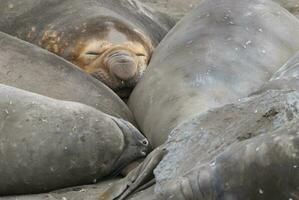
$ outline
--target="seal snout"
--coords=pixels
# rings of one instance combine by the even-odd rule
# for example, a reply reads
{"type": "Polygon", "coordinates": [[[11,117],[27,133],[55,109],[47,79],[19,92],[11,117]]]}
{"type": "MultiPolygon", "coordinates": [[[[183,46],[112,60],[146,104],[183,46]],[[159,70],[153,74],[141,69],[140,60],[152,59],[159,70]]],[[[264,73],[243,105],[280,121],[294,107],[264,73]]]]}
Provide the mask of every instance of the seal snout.
{"type": "Polygon", "coordinates": [[[133,55],[129,52],[125,50],[119,50],[111,53],[108,57],[108,62],[107,62],[110,73],[116,77],[117,78],[123,81],[127,81],[133,78],[137,73],[138,69],[136,60],[133,55]]]}

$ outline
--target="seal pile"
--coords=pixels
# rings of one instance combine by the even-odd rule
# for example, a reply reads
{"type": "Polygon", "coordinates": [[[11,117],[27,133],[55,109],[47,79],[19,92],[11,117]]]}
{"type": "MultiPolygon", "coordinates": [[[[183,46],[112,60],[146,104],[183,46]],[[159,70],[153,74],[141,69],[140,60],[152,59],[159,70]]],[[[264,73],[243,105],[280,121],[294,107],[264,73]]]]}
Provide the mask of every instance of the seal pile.
{"type": "MultiPolygon", "coordinates": [[[[2,79],[0,107],[3,111],[0,117],[0,155],[3,160],[0,164],[0,195],[9,195],[0,199],[39,200],[67,199],[114,200],[128,199],[135,200],[176,200],[261,199],[266,200],[299,199],[299,100],[298,83],[299,21],[296,17],[298,7],[295,1],[265,0],[205,0],[178,22],[155,49],[146,72],[133,91],[128,101],[129,109],[107,86],[87,74],[61,58],[3,33],[0,69],[2,79]],[[138,166],[132,168],[124,178],[115,177],[124,167],[148,153],[150,146],[154,149],[138,166]],[[143,135],[134,127],[139,127],[143,135]]],[[[30,41],[33,21],[28,10],[35,16],[37,12],[28,2],[28,7],[20,7],[20,15],[6,11],[6,18],[1,18],[0,30],[9,30],[11,34],[30,41]],[[24,28],[14,28],[14,22],[24,28]]],[[[62,7],[54,0],[50,4],[36,3],[40,9],[45,5],[55,5],[55,13],[61,12],[70,1],[65,0],[62,7]]],[[[102,54],[118,65],[113,56],[128,57],[122,45],[120,52],[102,54]]],[[[108,1],[90,1],[85,6],[103,5],[107,9],[108,1]]],[[[119,0],[119,5],[133,5],[141,8],[140,2],[119,0]]],[[[156,43],[147,31],[140,38],[148,37],[154,47],[162,38],[163,33],[156,43]]],[[[52,51],[38,42],[45,33],[41,30],[40,37],[30,42],[52,51]]],[[[121,71],[123,77],[131,73],[127,70],[112,70],[111,77],[121,71]]],[[[80,1],[75,1],[66,12],[69,16],[73,5],[75,14],[80,1]]],[[[158,14],[157,24],[171,24],[158,14]]],[[[127,59],[123,64],[131,70],[131,65],[127,59]]],[[[10,9],[15,8],[15,1],[6,1],[11,3],[10,9]]],[[[114,18],[108,22],[116,27],[114,18]]],[[[83,47],[90,46],[86,39],[83,47]]],[[[115,7],[117,1],[109,1],[115,7]]],[[[128,9],[121,12],[117,14],[128,13],[128,9]]],[[[119,27],[109,33],[113,35],[119,27]]],[[[136,16],[141,17],[139,9],[136,16]]],[[[150,15],[142,13],[145,18],[150,15]]],[[[93,26],[93,20],[88,18],[93,26]]]]}
{"type": "Polygon", "coordinates": [[[165,14],[157,13],[149,8],[145,7],[137,1],[103,1],[87,0],[83,1],[53,0],[48,1],[30,0],[20,2],[15,0],[1,0],[0,17],[0,58],[0,125],[0,153],[1,157],[0,168],[0,197],[4,199],[11,195],[34,194],[47,192],[68,187],[97,183],[109,177],[116,178],[127,165],[136,160],[146,156],[150,148],[147,140],[136,127],[136,123],[132,113],[127,106],[112,89],[118,91],[127,88],[132,89],[140,78],[144,71],[154,48],[173,25],[172,19],[165,14]],[[107,74],[100,72],[99,69],[108,71],[107,74]],[[101,77],[96,76],[93,72],[99,73],[101,77]],[[117,84],[110,80],[116,80],[117,84]]]}

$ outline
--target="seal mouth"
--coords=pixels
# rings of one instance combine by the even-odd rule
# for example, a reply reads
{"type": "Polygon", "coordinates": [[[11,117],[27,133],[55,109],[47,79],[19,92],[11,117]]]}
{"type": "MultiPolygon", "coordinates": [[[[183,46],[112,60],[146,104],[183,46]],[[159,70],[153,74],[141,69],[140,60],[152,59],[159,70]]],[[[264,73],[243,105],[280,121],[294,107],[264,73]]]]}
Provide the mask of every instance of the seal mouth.
{"type": "Polygon", "coordinates": [[[114,91],[122,100],[127,101],[132,91],[143,75],[147,67],[148,62],[147,59],[147,55],[140,53],[134,53],[134,51],[123,47],[120,47],[112,49],[111,48],[101,53],[101,55],[90,65],[86,68],[89,68],[89,73],[95,78],[102,82],[114,91]]]}
{"type": "Polygon", "coordinates": [[[126,81],[118,80],[120,79],[113,77],[115,76],[111,76],[109,72],[107,72],[104,70],[100,69],[90,74],[94,77],[100,81],[104,83],[112,89],[122,100],[127,101],[131,93],[143,75],[146,68],[147,67],[143,65],[139,65],[141,66],[138,66],[137,72],[134,77],[126,81]]]}
{"type": "Polygon", "coordinates": [[[136,56],[132,55],[129,51],[123,50],[116,50],[118,51],[111,52],[109,56],[108,54],[107,64],[110,74],[122,81],[127,81],[133,78],[137,73],[137,68],[138,68],[136,60],[136,56]]]}

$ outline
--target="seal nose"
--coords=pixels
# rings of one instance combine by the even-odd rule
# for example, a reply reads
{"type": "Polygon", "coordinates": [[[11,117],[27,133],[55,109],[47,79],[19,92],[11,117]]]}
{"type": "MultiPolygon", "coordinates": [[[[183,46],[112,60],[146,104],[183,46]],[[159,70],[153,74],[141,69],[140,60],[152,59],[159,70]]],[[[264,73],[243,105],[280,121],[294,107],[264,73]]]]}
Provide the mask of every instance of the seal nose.
{"type": "Polygon", "coordinates": [[[134,77],[137,72],[137,65],[135,61],[133,56],[128,52],[124,50],[118,50],[120,51],[116,51],[110,54],[108,60],[108,64],[110,73],[111,73],[119,79],[123,81],[126,81],[134,77]]]}

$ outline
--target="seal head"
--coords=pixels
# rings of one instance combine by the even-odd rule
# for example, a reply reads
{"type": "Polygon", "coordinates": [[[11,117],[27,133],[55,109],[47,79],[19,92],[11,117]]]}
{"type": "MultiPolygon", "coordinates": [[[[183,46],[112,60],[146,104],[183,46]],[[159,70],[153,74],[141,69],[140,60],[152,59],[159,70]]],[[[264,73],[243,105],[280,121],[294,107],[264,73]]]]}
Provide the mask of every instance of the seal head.
{"type": "Polygon", "coordinates": [[[153,47],[150,40],[146,36],[129,25],[112,18],[106,18],[104,23],[95,25],[89,24],[88,28],[88,37],[82,35],[77,38],[75,45],[71,52],[66,51],[66,53],[70,58],[69,60],[105,84],[116,92],[121,98],[126,99],[142,76],[147,67],[149,61],[153,50],[153,47]],[[93,27],[97,27],[96,30],[92,30],[93,27]]]}

